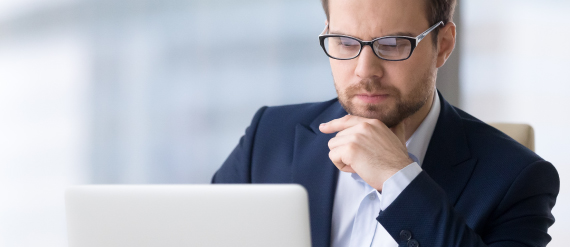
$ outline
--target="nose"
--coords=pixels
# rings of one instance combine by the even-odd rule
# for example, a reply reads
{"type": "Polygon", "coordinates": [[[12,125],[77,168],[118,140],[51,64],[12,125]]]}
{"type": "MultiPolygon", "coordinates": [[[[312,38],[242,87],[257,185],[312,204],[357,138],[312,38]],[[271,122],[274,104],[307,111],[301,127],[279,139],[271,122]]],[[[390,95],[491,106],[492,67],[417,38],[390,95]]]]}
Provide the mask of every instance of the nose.
{"type": "Polygon", "coordinates": [[[360,55],[356,58],[357,60],[357,65],[355,71],[356,76],[361,78],[382,77],[383,73],[383,68],[382,64],[385,61],[376,56],[374,52],[370,46],[365,46],[362,50],[360,55]]]}

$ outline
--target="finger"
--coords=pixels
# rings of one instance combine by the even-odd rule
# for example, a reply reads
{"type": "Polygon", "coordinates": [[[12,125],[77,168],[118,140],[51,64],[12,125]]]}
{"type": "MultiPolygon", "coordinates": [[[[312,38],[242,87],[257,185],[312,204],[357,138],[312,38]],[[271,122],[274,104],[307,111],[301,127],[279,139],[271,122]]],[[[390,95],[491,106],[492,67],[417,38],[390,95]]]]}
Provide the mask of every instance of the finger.
{"type": "Polygon", "coordinates": [[[346,162],[347,161],[343,161],[343,155],[346,156],[346,154],[341,146],[337,148],[333,149],[329,152],[329,157],[332,162],[337,168],[338,169],[342,171],[351,173],[355,173],[351,166],[344,162],[346,162]]]}
{"type": "Polygon", "coordinates": [[[409,121],[410,121],[409,118],[406,118],[397,125],[392,128],[391,129],[393,133],[397,136],[401,143],[405,146],[406,144],[407,139],[406,132],[406,126],[409,121]]]}
{"type": "Polygon", "coordinates": [[[358,137],[359,139],[359,134],[354,134],[356,135],[338,135],[335,137],[330,139],[328,143],[328,146],[330,150],[334,149],[341,146],[346,145],[350,143],[359,143],[358,137]]]}
{"type": "Polygon", "coordinates": [[[319,126],[320,131],[326,134],[328,134],[338,132],[362,123],[366,122],[370,123],[379,122],[381,122],[375,119],[370,119],[352,115],[347,115],[341,118],[332,120],[327,123],[324,123],[319,126]]]}
{"type": "Polygon", "coordinates": [[[356,173],[356,171],[354,171],[352,167],[348,165],[345,166],[341,169],[339,170],[341,171],[349,173],[356,173]]]}
{"type": "Polygon", "coordinates": [[[358,136],[363,135],[368,136],[375,135],[372,133],[376,132],[381,133],[379,132],[387,131],[389,130],[386,125],[382,122],[376,119],[366,119],[365,121],[351,127],[338,132],[336,135],[336,137],[348,135],[356,135],[358,136]]]}

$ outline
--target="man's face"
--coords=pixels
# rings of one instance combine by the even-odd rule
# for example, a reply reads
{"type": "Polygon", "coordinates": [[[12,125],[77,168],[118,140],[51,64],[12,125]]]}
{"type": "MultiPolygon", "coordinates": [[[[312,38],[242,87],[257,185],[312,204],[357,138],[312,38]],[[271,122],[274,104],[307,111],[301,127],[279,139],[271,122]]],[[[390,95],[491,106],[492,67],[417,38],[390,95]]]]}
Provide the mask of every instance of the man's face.
{"type": "MultiPolygon", "coordinates": [[[[330,62],[336,88],[340,102],[347,112],[353,115],[381,120],[389,127],[393,127],[422,108],[433,94],[435,89],[435,85],[437,52],[432,43],[432,34],[429,34],[418,46],[409,59],[402,61],[386,61],[376,57],[370,46],[365,46],[358,57],[351,60],[336,60],[331,58],[330,62]]],[[[425,31],[431,26],[426,17],[426,0],[329,0],[329,33],[349,35],[366,41],[383,36],[400,35],[414,37],[425,31]]]]}

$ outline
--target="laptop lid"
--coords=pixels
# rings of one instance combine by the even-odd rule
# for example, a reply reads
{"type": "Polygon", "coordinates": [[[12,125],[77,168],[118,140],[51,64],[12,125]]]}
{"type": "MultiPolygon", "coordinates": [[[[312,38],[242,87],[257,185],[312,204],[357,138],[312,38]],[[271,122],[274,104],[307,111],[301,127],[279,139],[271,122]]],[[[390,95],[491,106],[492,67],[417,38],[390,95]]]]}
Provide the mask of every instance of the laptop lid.
{"type": "Polygon", "coordinates": [[[66,192],[66,210],[69,247],[159,247],[205,246],[212,247],[239,247],[294,246],[307,247],[311,245],[307,192],[301,185],[87,185],[71,187],[66,192]]]}

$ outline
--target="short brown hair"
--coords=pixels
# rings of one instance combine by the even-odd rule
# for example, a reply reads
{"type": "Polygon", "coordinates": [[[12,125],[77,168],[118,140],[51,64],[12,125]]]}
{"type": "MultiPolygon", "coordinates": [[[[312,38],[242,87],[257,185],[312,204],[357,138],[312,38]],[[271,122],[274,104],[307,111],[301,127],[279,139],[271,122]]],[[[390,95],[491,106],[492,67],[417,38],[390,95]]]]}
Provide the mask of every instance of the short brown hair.
{"type": "MultiPolygon", "coordinates": [[[[456,4],[456,0],[425,0],[428,4],[428,8],[426,13],[429,25],[433,25],[442,20],[445,25],[452,20],[455,9],[456,4]]],[[[329,11],[328,6],[329,0],[321,0],[327,19],[330,21],[329,11]]],[[[434,45],[437,44],[437,37],[439,32],[439,28],[437,28],[431,32],[433,33],[433,37],[432,35],[434,45]]]]}

